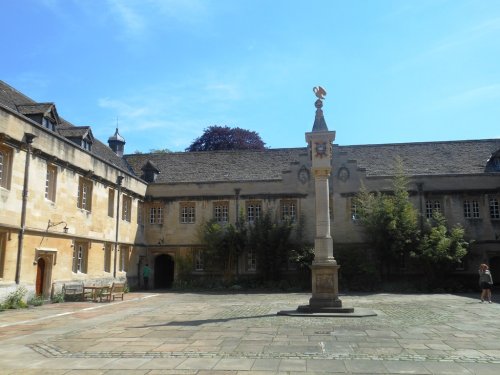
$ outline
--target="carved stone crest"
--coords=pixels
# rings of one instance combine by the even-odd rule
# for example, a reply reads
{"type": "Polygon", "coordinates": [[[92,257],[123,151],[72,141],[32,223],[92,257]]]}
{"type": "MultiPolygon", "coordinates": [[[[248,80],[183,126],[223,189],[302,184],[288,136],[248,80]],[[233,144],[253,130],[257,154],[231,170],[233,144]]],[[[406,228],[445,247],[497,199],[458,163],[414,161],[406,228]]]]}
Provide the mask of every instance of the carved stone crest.
{"type": "Polygon", "coordinates": [[[310,179],[310,173],[308,169],[304,166],[302,166],[298,172],[298,177],[299,181],[303,184],[307,183],[310,179]]]}
{"type": "Polygon", "coordinates": [[[339,180],[343,181],[341,182],[346,182],[349,178],[350,177],[350,173],[348,169],[345,167],[341,167],[338,172],[337,176],[339,180]]]}

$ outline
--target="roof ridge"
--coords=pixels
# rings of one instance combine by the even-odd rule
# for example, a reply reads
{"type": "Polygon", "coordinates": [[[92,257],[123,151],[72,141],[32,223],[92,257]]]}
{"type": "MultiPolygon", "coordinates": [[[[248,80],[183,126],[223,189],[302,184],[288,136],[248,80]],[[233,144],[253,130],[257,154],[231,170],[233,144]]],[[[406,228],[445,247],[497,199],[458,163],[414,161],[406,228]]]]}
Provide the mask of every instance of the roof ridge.
{"type": "Polygon", "coordinates": [[[251,153],[274,152],[290,150],[290,151],[295,150],[300,150],[308,148],[304,146],[302,147],[276,148],[267,148],[263,150],[247,149],[240,150],[236,149],[232,150],[219,150],[197,151],[184,151],[162,152],[158,152],[138,153],[140,154],[133,153],[124,155],[124,156],[141,155],[145,156],[148,155],[163,155],[168,154],[172,155],[173,154],[178,155],[195,154],[218,153],[216,154],[233,153],[238,153],[247,152],[251,153]]]}
{"type": "Polygon", "coordinates": [[[500,138],[492,138],[488,139],[476,139],[460,140],[438,141],[423,141],[413,142],[391,143],[367,144],[346,145],[334,144],[334,146],[339,147],[379,147],[396,146],[419,145],[445,144],[469,143],[486,142],[500,142],[500,138]]]}
{"type": "Polygon", "coordinates": [[[0,80],[0,84],[4,86],[12,91],[26,99],[32,104],[36,104],[37,102],[23,93],[19,91],[15,88],[4,81],[2,80],[0,80]]]}

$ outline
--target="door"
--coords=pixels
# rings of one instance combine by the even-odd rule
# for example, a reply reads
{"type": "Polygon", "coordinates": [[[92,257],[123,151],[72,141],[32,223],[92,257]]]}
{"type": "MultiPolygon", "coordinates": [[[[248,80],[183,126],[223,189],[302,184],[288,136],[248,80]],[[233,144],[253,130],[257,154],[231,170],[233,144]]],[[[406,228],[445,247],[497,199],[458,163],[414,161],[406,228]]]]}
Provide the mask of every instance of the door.
{"type": "Polygon", "coordinates": [[[36,295],[38,296],[42,296],[43,294],[44,288],[44,284],[46,268],[46,263],[44,259],[43,258],[39,258],[37,262],[36,286],[36,295]]]}
{"type": "Polygon", "coordinates": [[[174,278],[174,261],[171,255],[163,254],[159,255],[155,258],[154,269],[154,288],[171,288],[174,278]]]}

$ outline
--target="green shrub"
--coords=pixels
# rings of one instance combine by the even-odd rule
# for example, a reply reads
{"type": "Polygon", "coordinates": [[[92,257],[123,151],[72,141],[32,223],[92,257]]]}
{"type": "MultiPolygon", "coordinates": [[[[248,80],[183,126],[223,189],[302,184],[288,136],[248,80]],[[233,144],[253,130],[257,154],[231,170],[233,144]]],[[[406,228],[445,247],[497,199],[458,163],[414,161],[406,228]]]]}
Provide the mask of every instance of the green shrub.
{"type": "Polygon", "coordinates": [[[52,303],[61,303],[65,302],[64,295],[64,293],[60,292],[61,293],[56,293],[52,298],[52,303]]]}
{"type": "Polygon", "coordinates": [[[26,308],[27,306],[26,301],[25,303],[23,299],[27,292],[26,288],[25,288],[21,286],[14,291],[9,294],[3,304],[2,305],[1,303],[0,310],[13,309],[26,308]]]}
{"type": "Polygon", "coordinates": [[[341,247],[336,247],[334,251],[335,256],[338,263],[341,267],[339,271],[339,285],[342,290],[359,291],[370,292],[380,288],[380,275],[373,261],[369,256],[368,251],[362,248],[354,246],[345,246],[341,247]]]}
{"type": "Polygon", "coordinates": [[[40,306],[44,304],[44,301],[43,296],[39,295],[36,295],[29,299],[27,303],[30,306],[40,306]]]}

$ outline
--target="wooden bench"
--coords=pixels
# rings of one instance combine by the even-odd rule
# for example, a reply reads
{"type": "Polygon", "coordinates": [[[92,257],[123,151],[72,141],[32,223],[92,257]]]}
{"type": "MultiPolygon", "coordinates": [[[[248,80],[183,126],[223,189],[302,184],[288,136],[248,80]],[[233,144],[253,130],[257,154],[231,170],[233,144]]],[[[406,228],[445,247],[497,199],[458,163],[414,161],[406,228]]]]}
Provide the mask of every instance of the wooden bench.
{"type": "Polygon", "coordinates": [[[78,300],[83,301],[84,299],[84,286],[83,282],[69,282],[71,283],[67,283],[63,284],[62,291],[65,301],[69,297],[70,300],[78,300]]]}
{"type": "Polygon", "coordinates": [[[119,283],[113,282],[112,286],[106,291],[103,292],[100,297],[101,297],[101,301],[104,299],[108,301],[114,300],[119,297],[122,301],[124,299],[125,287],[125,283],[119,283]]]}

